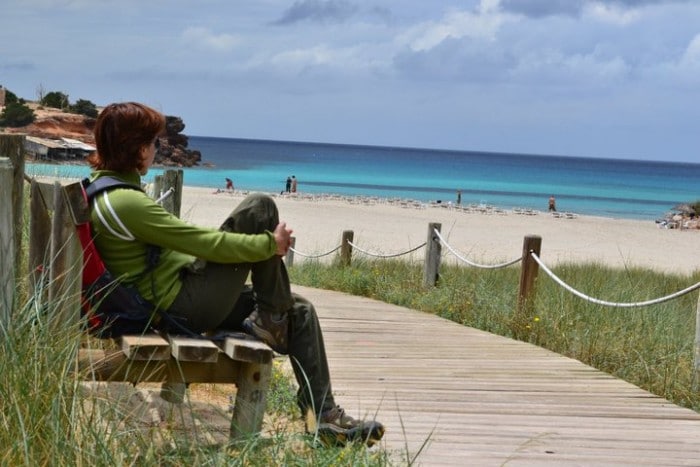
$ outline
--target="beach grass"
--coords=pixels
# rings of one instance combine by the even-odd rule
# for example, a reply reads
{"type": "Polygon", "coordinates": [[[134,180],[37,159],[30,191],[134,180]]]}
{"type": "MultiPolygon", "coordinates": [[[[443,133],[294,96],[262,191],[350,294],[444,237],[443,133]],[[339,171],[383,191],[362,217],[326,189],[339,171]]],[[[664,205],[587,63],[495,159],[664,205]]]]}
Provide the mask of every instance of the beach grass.
{"type": "Polygon", "coordinates": [[[186,403],[173,405],[147,399],[150,392],[158,393],[159,385],[140,385],[136,388],[127,383],[106,383],[90,382],[90,377],[75,372],[77,351],[81,345],[99,346],[102,341],[89,338],[79,324],[56,319],[58,303],[48,304],[41,289],[30,295],[24,287],[10,324],[0,329],[0,373],[4,376],[0,389],[0,442],[4,447],[0,455],[0,465],[259,465],[342,465],[377,466],[390,465],[389,454],[379,447],[370,449],[358,442],[343,448],[324,447],[315,442],[312,435],[305,434],[296,403],[293,378],[276,363],[274,368],[263,435],[234,443],[228,440],[230,418],[227,401],[234,390],[230,385],[192,385],[186,403]]]}
{"type": "MultiPolygon", "coordinates": [[[[504,336],[518,338],[580,361],[685,407],[700,412],[700,394],[693,391],[693,364],[697,291],[663,303],[644,307],[618,308],[595,304],[584,300],[564,289],[540,271],[532,306],[525,315],[515,313],[520,271],[519,267],[492,270],[442,265],[437,287],[424,288],[422,264],[399,260],[379,260],[358,258],[349,266],[306,261],[290,269],[290,277],[295,284],[345,292],[435,314],[461,324],[504,336]]],[[[552,269],[554,273],[576,289],[590,296],[615,303],[639,302],[659,298],[681,290],[700,280],[700,272],[691,276],[666,274],[644,269],[612,269],[600,264],[562,264],[552,269]]]]}

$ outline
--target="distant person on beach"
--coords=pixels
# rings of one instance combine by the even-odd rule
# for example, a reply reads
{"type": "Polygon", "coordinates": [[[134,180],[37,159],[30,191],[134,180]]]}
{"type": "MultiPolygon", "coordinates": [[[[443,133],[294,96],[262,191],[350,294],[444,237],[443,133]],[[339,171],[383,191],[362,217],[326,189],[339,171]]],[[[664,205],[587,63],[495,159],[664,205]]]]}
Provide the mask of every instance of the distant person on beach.
{"type": "Polygon", "coordinates": [[[548,203],[548,211],[551,212],[556,212],[556,201],[554,195],[550,196],[548,203]]]}
{"type": "Polygon", "coordinates": [[[285,190],[287,194],[291,192],[292,181],[292,178],[288,176],[286,180],[285,190]]]}
{"type": "Polygon", "coordinates": [[[457,192],[457,196],[456,203],[457,205],[461,205],[462,197],[462,190],[458,190],[457,192]]]}
{"type": "Polygon", "coordinates": [[[292,193],[296,193],[297,189],[297,180],[295,176],[293,175],[292,174],[291,181],[291,191],[292,193]]]}
{"type": "Polygon", "coordinates": [[[229,178],[225,178],[226,184],[226,191],[231,192],[235,191],[234,190],[234,186],[233,181],[229,178]]]}
{"type": "MultiPolygon", "coordinates": [[[[292,230],[279,220],[278,208],[271,197],[261,194],[249,195],[238,204],[218,229],[196,226],[173,216],[142,191],[124,188],[117,188],[99,195],[93,202],[90,215],[97,248],[110,271],[135,287],[140,295],[154,307],[155,326],[164,331],[200,333],[227,329],[246,332],[266,342],[278,353],[287,354],[298,384],[297,402],[306,420],[306,430],[328,443],[341,444],[353,440],[364,440],[370,445],[382,438],[385,429],[380,422],[353,419],[335,402],[322,332],[314,306],[308,300],[292,292],[283,258],[290,248],[292,230]],[[154,267],[145,270],[151,245],[160,250],[154,267]],[[246,282],[250,274],[252,285],[246,282]]],[[[98,116],[94,129],[97,151],[87,158],[94,171],[89,178],[114,177],[139,187],[158,150],[158,137],[166,131],[164,114],[142,104],[130,102],[110,104],[98,116]]]]}

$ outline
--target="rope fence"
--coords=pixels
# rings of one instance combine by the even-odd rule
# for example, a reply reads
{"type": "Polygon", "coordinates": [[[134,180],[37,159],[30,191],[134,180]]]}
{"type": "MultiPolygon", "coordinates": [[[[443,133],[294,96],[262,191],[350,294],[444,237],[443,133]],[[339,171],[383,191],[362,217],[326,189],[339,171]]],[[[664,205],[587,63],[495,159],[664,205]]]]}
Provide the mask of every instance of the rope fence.
{"type": "Polygon", "coordinates": [[[368,256],[380,258],[392,258],[407,255],[416,251],[426,246],[427,243],[425,242],[418,246],[412,249],[402,252],[391,254],[387,254],[375,253],[362,249],[352,242],[347,243],[355,249],[368,256]]]}
{"type": "Polygon", "coordinates": [[[663,303],[682,296],[700,288],[700,282],[681,290],[663,297],[655,299],[639,302],[633,302],[623,303],[606,301],[589,296],[577,290],[565,282],[555,274],[544,263],[538,255],[531,253],[532,257],[551,279],[568,291],[574,295],[589,302],[610,307],[625,308],[643,307],[663,303]]]}
{"type": "Polygon", "coordinates": [[[294,248],[290,248],[290,251],[294,252],[296,254],[300,255],[300,256],[312,259],[316,259],[331,255],[340,249],[342,245],[338,245],[338,246],[334,248],[327,252],[319,254],[310,254],[301,252],[298,250],[294,248]]]}
{"type": "MultiPolygon", "coordinates": [[[[680,297],[696,290],[700,289],[700,282],[671,294],[661,297],[644,301],[623,303],[604,300],[590,296],[578,290],[566,282],[554,273],[534,251],[527,252],[550,278],[563,288],[574,295],[591,303],[609,307],[624,308],[644,307],[663,303],[680,297]]],[[[519,257],[512,260],[496,264],[480,264],[466,258],[447,242],[438,229],[432,229],[436,237],[457,259],[469,266],[484,269],[500,269],[512,266],[523,261],[523,257],[519,257]]],[[[364,249],[349,239],[346,243],[355,250],[367,256],[384,259],[403,256],[413,253],[427,246],[427,241],[413,248],[401,252],[385,254],[364,249]]],[[[315,259],[328,256],[343,248],[342,244],[324,253],[316,254],[303,253],[294,248],[289,249],[294,253],[307,258],[315,259]]]]}
{"type": "Polygon", "coordinates": [[[522,261],[522,256],[509,261],[502,263],[498,264],[488,265],[480,264],[473,262],[459,254],[444,238],[436,228],[434,232],[441,242],[454,256],[464,263],[470,266],[479,268],[484,269],[498,269],[508,267],[512,265],[516,264],[522,261]]]}
{"type": "MultiPolygon", "coordinates": [[[[700,289],[700,282],[668,295],[653,299],[635,302],[615,302],[593,297],[578,290],[556,275],[543,261],[540,254],[541,238],[537,236],[525,237],[522,256],[499,264],[479,264],[459,253],[456,248],[449,244],[440,231],[440,224],[432,223],[428,225],[428,241],[406,251],[389,254],[374,252],[362,248],[352,241],[353,231],[344,231],[341,244],[326,253],[315,255],[301,253],[293,248],[289,251],[310,258],[318,258],[329,255],[341,250],[340,257],[344,265],[350,265],[353,249],[362,254],[377,258],[395,258],[413,253],[422,248],[426,248],[424,267],[424,285],[430,287],[436,285],[440,276],[439,271],[442,254],[441,247],[443,246],[461,262],[469,266],[484,269],[502,269],[522,262],[521,276],[516,314],[522,318],[529,314],[534,299],[536,279],[540,268],[557,284],[568,292],[579,298],[598,305],[616,308],[637,308],[655,305],[670,301],[700,289]]],[[[694,390],[700,390],[700,298],[697,307],[695,350],[694,390]]],[[[290,266],[294,257],[287,256],[287,261],[290,266]]],[[[516,336],[519,330],[514,329],[516,336]]]]}

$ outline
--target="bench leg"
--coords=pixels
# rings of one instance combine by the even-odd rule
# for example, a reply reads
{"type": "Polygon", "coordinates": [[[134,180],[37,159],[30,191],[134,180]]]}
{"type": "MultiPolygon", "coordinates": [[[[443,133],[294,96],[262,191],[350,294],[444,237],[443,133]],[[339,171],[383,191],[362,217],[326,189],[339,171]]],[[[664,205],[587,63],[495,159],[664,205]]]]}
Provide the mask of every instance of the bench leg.
{"type": "Polygon", "coordinates": [[[266,407],[266,398],[271,378],[272,362],[263,364],[257,363],[243,363],[238,374],[236,383],[237,391],[230,431],[230,440],[237,440],[255,435],[260,432],[266,407]]]}
{"type": "Polygon", "coordinates": [[[186,383],[172,382],[164,382],[161,386],[160,394],[161,398],[168,402],[175,404],[179,404],[183,403],[187,387],[186,383]]]}

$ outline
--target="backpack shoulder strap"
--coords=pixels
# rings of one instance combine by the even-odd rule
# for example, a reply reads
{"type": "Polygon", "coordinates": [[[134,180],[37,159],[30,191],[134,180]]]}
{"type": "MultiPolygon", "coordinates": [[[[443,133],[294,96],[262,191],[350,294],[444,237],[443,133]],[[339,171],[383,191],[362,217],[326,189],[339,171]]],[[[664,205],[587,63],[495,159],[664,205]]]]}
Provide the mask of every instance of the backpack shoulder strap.
{"type": "Polygon", "coordinates": [[[139,186],[129,183],[123,181],[114,177],[107,176],[103,177],[100,177],[91,182],[87,177],[80,182],[85,190],[88,201],[89,202],[97,195],[102,192],[117,188],[126,188],[143,191],[139,186]]]}
{"type": "MultiPolygon", "coordinates": [[[[91,181],[87,177],[80,182],[82,186],[89,205],[98,194],[109,191],[116,188],[127,188],[143,192],[144,191],[141,187],[121,180],[115,177],[107,176],[103,176],[91,181]]],[[[109,210],[114,218],[122,229],[124,233],[115,232],[106,221],[98,208],[97,212],[98,216],[102,224],[116,236],[125,240],[132,241],[134,237],[123,224],[117,215],[112,209],[107,200],[109,210]]],[[[147,244],[146,269],[141,275],[145,274],[153,269],[159,261],[161,248],[155,245],[147,244]]]]}
{"type": "Polygon", "coordinates": [[[105,193],[105,202],[109,212],[123,233],[118,232],[110,226],[102,212],[96,204],[94,206],[100,220],[104,227],[114,235],[124,240],[130,241],[134,241],[134,236],[124,225],[119,217],[113,209],[106,195],[108,191],[117,188],[127,188],[144,192],[140,187],[113,177],[105,176],[107,177],[100,177],[92,181],[86,178],[81,183],[85,191],[85,195],[89,204],[91,204],[95,197],[101,193],[105,193]]]}

